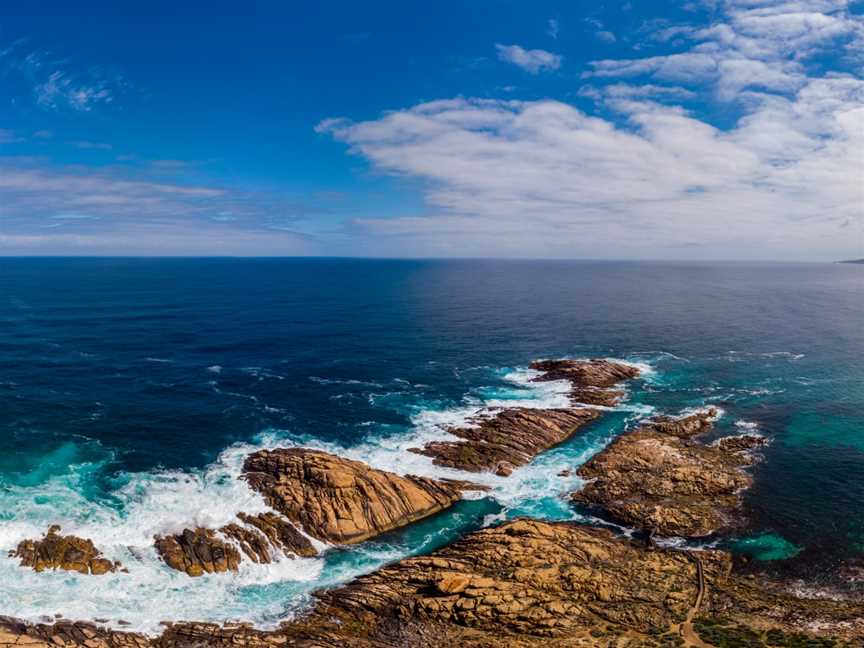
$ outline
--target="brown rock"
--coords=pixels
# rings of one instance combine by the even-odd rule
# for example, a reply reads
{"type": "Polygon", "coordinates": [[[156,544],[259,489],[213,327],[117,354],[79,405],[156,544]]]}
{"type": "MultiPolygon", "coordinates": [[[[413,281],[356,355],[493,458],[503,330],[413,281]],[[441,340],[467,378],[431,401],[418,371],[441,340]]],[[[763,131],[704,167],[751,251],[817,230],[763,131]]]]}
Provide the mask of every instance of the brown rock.
{"type": "Polygon", "coordinates": [[[156,550],[168,566],[193,576],[228,571],[236,571],[244,555],[254,563],[267,564],[273,562],[275,552],[280,552],[291,559],[297,556],[316,556],[317,552],[310,540],[296,529],[292,524],[275,513],[268,512],[252,516],[242,512],[238,514],[239,523],[231,523],[215,531],[203,528],[187,529],[180,534],[157,537],[155,543],[156,550]]]}
{"type": "MultiPolygon", "coordinates": [[[[515,468],[526,464],[541,452],[568,439],[583,426],[601,415],[598,410],[590,408],[541,409],[523,408],[507,408],[482,411],[464,427],[448,428],[447,432],[462,440],[431,442],[421,449],[411,448],[412,452],[432,457],[435,464],[474,472],[494,472],[500,476],[509,476],[515,468]]],[[[621,381],[638,376],[639,370],[631,366],[606,360],[546,360],[533,362],[530,367],[542,373],[534,381],[567,380],[572,384],[571,399],[580,403],[611,406],[618,402],[624,392],[608,389],[621,381]]]]}
{"type": "Polygon", "coordinates": [[[543,372],[541,376],[536,377],[534,381],[566,380],[571,383],[570,399],[576,403],[610,407],[618,403],[624,395],[624,391],[608,389],[622,382],[639,376],[640,372],[636,367],[604,359],[579,360],[563,359],[535,361],[530,365],[532,369],[543,372]]]}
{"type": "Polygon", "coordinates": [[[430,443],[421,449],[411,449],[412,452],[432,457],[436,465],[452,467],[472,472],[491,471],[504,476],[511,474],[514,467],[525,465],[538,454],[570,438],[582,427],[600,416],[599,410],[577,408],[557,409],[512,408],[493,412],[488,412],[473,419],[471,426],[447,429],[449,433],[462,439],[461,441],[439,441],[430,443]]]}
{"type": "MultiPolygon", "coordinates": [[[[602,530],[564,522],[552,523],[523,519],[473,533],[431,555],[407,558],[336,589],[318,594],[318,602],[308,614],[271,631],[256,630],[248,624],[173,623],[158,637],[114,631],[84,623],[59,622],[52,625],[31,625],[0,617],[0,646],[51,648],[204,648],[264,648],[270,646],[292,646],[300,648],[443,648],[453,646],[468,648],[562,648],[576,646],[641,646],[659,648],[678,635],[682,622],[695,614],[720,625],[743,624],[764,640],[769,629],[791,633],[789,645],[809,645],[813,636],[836,639],[859,645],[864,637],[864,602],[793,597],[768,583],[730,575],[731,558],[725,551],[684,552],[658,549],[651,552],[602,530]]],[[[775,644],[763,640],[753,645],[775,644]]]]}
{"type": "Polygon", "coordinates": [[[241,559],[239,551],[235,547],[219,538],[212,529],[199,528],[193,529],[185,529],[182,533],[175,535],[157,536],[155,540],[156,550],[168,566],[192,576],[200,576],[206,573],[216,573],[230,570],[236,571],[241,559]]]}
{"type": "MultiPolygon", "coordinates": [[[[247,524],[253,526],[265,536],[271,547],[281,550],[287,556],[298,556],[309,557],[317,555],[317,551],[309,539],[297,530],[295,526],[275,513],[268,512],[252,516],[242,513],[238,513],[238,518],[247,524]]],[[[261,560],[258,562],[269,562],[269,560],[261,560]]]]}
{"type": "Polygon", "coordinates": [[[31,567],[38,572],[48,569],[74,571],[84,574],[100,575],[115,571],[119,565],[103,557],[91,540],[69,535],[65,536],[60,535],[60,526],[52,525],[41,540],[23,540],[15,550],[10,552],[10,556],[20,558],[21,566],[31,567]]]}
{"type": "Polygon", "coordinates": [[[740,439],[707,446],[690,439],[710,429],[715,412],[712,410],[676,419],[664,417],[648,422],[633,432],[625,433],[579,469],[577,474],[591,481],[571,496],[574,501],[602,509],[617,521],[666,536],[703,537],[732,526],[740,503],[740,492],[751,485],[752,478],[741,468],[750,462],[743,450],[751,444],[740,439]]]}
{"type": "MultiPolygon", "coordinates": [[[[322,612],[359,617],[370,608],[375,616],[404,615],[425,623],[453,623],[488,632],[490,636],[525,635],[557,637],[572,635],[597,626],[598,619],[645,633],[665,629],[685,616],[690,601],[696,597],[697,577],[695,564],[686,554],[675,552],[647,552],[614,537],[610,532],[567,523],[549,523],[524,519],[506,523],[497,528],[480,530],[430,556],[405,559],[336,590],[322,594],[322,612]],[[679,601],[671,600],[669,593],[686,591],[690,595],[679,601]],[[430,598],[427,591],[438,594],[430,598]]],[[[724,578],[730,566],[728,556],[720,552],[705,552],[705,573],[712,579],[724,578]]]]}
{"type": "Polygon", "coordinates": [[[585,387],[608,388],[626,380],[635,378],[640,375],[640,371],[633,366],[604,359],[576,360],[568,359],[542,360],[531,363],[530,368],[545,374],[534,379],[538,381],[559,380],[567,380],[577,386],[585,387]]]}
{"type": "Polygon", "coordinates": [[[461,498],[461,490],[454,485],[414,476],[403,477],[371,468],[362,463],[315,450],[292,448],[257,452],[247,457],[244,466],[244,476],[252,488],[263,495],[267,503],[314,537],[327,542],[349,544],[359,542],[426,517],[449,507],[461,498]]]}

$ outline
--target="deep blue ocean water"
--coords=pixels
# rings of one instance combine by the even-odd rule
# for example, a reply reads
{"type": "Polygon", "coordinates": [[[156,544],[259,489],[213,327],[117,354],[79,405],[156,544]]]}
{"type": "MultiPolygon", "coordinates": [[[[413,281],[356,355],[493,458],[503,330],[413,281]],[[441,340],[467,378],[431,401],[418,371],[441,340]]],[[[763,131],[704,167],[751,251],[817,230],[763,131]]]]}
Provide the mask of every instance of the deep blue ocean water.
{"type": "Polygon", "coordinates": [[[270,625],[306,604],[313,588],[339,582],[411,553],[432,549],[474,528],[520,514],[592,521],[565,503],[560,494],[579,487],[578,477],[558,477],[561,468],[574,468],[642,417],[713,405],[724,410],[716,434],[756,431],[770,438],[746,499],[747,529],[722,544],[753,558],[756,567],[827,585],[840,563],[864,554],[864,266],[825,264],[734,264],[594,262],[181,259],[0,259],[0,582],[0,613],[31,618],[62,612],[66,617],[124,619],[135,628],[155,630],[160,619],[247,619],[270,625]],[[237,478],[244,454],[261,447],[310,444],[398,472],[456,476],[407,451],[488,404],[564,405],[561,385],[531,383],[527,365],[535,357],[616,357],[645,366],[646,378],[632,383],[627,402],[575,438],[506,479],[487,477],[492,493],[384,538],[316,558],[245,567],[239,573],[190,579],[159,564],[152,548],[152,535],[195,523],[218,524],[264,505],[237,478]],[[131,573],[100,577],[23,571],[5,554],[22,538],[40,535],[52,522],[93,539],[110,557],[124,561],[131,573]]]}

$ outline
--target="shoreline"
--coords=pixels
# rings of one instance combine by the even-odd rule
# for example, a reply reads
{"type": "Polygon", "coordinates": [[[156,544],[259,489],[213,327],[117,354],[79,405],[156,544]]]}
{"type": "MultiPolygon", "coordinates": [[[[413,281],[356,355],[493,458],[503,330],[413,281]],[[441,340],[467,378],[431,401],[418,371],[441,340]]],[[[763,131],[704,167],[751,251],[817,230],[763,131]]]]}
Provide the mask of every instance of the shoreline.
{"type": "MultiPolygon", "coordinates": [[[[313,594],[315,597],[320,599],[321,596],[329,596],[328,592],[334,591],[338,591],[345,588],[350,587],[356,582],[358,581],[362,582],[364,578],[367,578],[373,574],[377,574],[379,572],[387,572],[388,566],[386,565],[366,576],[361,576],[355,579],[344,585],[338,586],[331,588],[323,590],[323,592],[317,592],[313,594]]],[[[535,440],[530,443],[540,443],[537,447],[538,449],[535,454],[528,458],[525,462],[525,464],[528,464],[534,456],[538,455],[546,449],[553,447],[556,443],[549,444],[544,440],[535,440]]],[[[286,623],[289,624],[302,623],[304,618],[309,616],[315,608],[314,609],[314,605],[312,609],[308,609],[299,616],[297,620],[284,621],[279,624],[284,627],[286,623]]],[[[571,398],[571,407],[575,410],[585,407],[593,407],[590,405],[585,405],[581,403],[577,402],[571,398]]],[[[616,438],[620,440],[622,437],[626,437],[635,433],[633,432],[638,432],[638,428],[636,431],[632,430],[626,431],[622,434],[616,438]]],[[[485,470],[490,470],[494,467],[500,468],[500,462],[494,462],[486,466],[485,470]]],[[[500,526],[506,527],[515,520],[510,520],[505,522],[501,525],[493,527],[487,527],[492,530],[502,527],[500,526]]],[[[164,638],[165,633],[163,632],[161,635],[157,635],[147,640],[156,642],[161,641],[160,637],[164,638]]],[[[736,437],[746,437],[749,435],[743,434],[734,435],[723,437],[720,441],[724,439],[731,439],[736,437]]],[[[470,480],[472,473],[470,472],[461,472],[465,476],[470,480]]],[[[576,433],[578,426],[572,430],[567,437],[568,438],[576,433]]],[[[441,551],[445,551],[448,549],[449,546],[432,553],[432,556],[441,551]]],[[[606,410],[606,406],[598,406],[597,408],[602,414],[602,410],[606,410]]],[[[411,518],[405,523],[407,524],[420,518],[411,518]]],[[[609,450],[609,446],[608,446],[601,451],[601,455],[609,450]]],[[[470,537],[479,532],[475,532],[464,537],[470,537]]],[[[184,623],[179,622],[173,625],[182,626],[184,623]]],[[[239,626],[246,629],[244,630],[250,630],[246,625],[239,626]]],[[[614,382],[612,385],[608,385],[603,388],[608,388],[614,386],[615,384],[614,382]]],[[[669,550],[658,550],[661,551],[678,551],[675,549],[671,549],[669,550]]],[[[547,523],[552,525],[559,524],[567,524],[565,523],[547,523]]],[[[520,470],[518,465],[513,467],[516,470],[520,470]]],[[[506,478],[509,474],[508,472],[506,475],[498,475],[506,478]]],[[[690,417],[699,416],[696,414],[691,414],[690,417]]],[[[68,622],[63,621],[60,625],[64,625],[68,622]]],[[[675,419],[672,421],[680,421],[684,419],[675,419]]],[[[26,634],[30,632],[30,630],[27,630],[23,633],[26,634]]],[[[302,529],[303,531],[308,533],[308,529],[302,529]]],[[[399,563],[412,559],[404,559],[399,563]]],[[[539,521],[536,522],[539,524],[548,524],[546,523],[542,523],[539,521]]],[[[459,545],[457,544],[461,541],[457,540],[455,544],[459,545]]],[[[267,631],[256,631],[254,632],[265,632],[269,632],[267,631]]],[[[267,503],[272,506],[272,501],[267,503]]],[[[524,519],[528,518],[517,518],[517,520],[524,519]]],[[[518,428],[512,428],[515,430],[518,432],[518,428]]],[[[137,637],[146,635],[134,635],[137,637]]],[[[194,624],[194,621],[192,625],[202,625],[200,624],[194,624]]],[[[100,632],[107,632],[104,630],[100,630],[100,632]]],[[[369,469],[374,472],[376,469],[369,469]]],[[[550,380],[555,380],[555,378],[550,378],[550,380]]],[[[716,535],[714,534],[709,534],[709,536],[716,535]]],[[[710,446],[704,446],[706,449],[710,446]]],[[[584,389],[584,385],[580,388],[584,389]]],[[[534,520],[527,519],[532,522],[534,520]]],[[[320,536],[317,540],[321,540],[320,536]]],[[[25,627],[29,628],[32,626],[27,626],[25,627]]],[[[332,474],[332,470],[331,472],[327,474],[332,474]]],[[[106,631],[110,633],[113,631],[106,631]]],[[[583,527],[586,528],[592,528],[590,527],[583,527]]],[[[713,418],[713,414],[710,416],[713,418]]],[[[482,423],[480,427],[482,429],[482,423]]],[[[379,533],[375,535],[381,535],[379,533]]],[[[601,513],[601,518],[603,517],[601,513]]],[[[731,557],[729,559],[731,562],[731,557]]],[[[486,442],[484,439],[484,443],[486,442]]],[[[465,539],[463,536],[463,540],[465,539]]],[[[275,631],[268,631],[271,632],[275,631]]]]}

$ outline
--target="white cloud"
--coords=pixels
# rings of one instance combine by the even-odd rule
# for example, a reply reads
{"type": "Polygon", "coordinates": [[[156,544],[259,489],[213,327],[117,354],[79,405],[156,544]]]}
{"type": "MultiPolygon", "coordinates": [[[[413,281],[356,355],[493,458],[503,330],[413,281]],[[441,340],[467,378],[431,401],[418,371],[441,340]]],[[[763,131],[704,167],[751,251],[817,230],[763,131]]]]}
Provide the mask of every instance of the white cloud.
{"type": "Polygon", "coordinates": [[[7,73],[12,73],[27,81],[32,91],[32,100],[39,106],[48,110],[71,110],[81,112],[89,112],[98,106],[112,103],[119,89],[126,85],[124,80],[118,75],[101,66],[93,66],[81,71],[74,71],[70,63],[66,60],[55,58],[51,53],[44,50],[24,51],[25,41],[20,40],[0,51],[0,62],[7,73]]]}
{"type": "MultiPolygon", "coordinates": [[[[622,125],[585,114],[569,104],[553,101],[452,100],[423,104],[367,122],[330,121],[320,127],[370,161],[381,172],[418,179],[424,183],[429,212],[426,216],[391,219],[364,218],[356,224],[375,241],[399,240],[400,253],[541,256],[704,256],[766,258],[832,258],[851,254],[863,242],[840,227],[848,221],[861,228],[864,156],[864,82],[853,77],[837,77],[809,80],[792,98],[755,96],[752,110],[735,128],[723,132],[676,106],[665,106],[622,90],[609,103],[627,121],[622,125]]],[[[642,97],[653,92],[643,87],[642,97]]]]}
{"type": "Polygon", "coordinates": [[[562,61],[562,56],[543,50],[537,49],[531,50],[527,50],[518,45],[508,45],[496,44],[499,59],[514,64],[523,69],[531,74],[537,74],[542,71],[553,71],[560,68],[562,61]]]}
{"type": "Polygon", "coordinates": [[[85,84],[72,78],[62,71],[57,70],[51,73],[45,81],[36,85],[34,89],[34,95],[37,104],[45,108],[56,109],[67,107],[77,111],[88,112],[92,110],[94,106],[104,103],[110,103],[114,100],[112,93],[104,84],[98,83],[90,85],[85,84]]]}
{"type": "Polygon", "coordinates": [[[595,33],[597,39],[604,43],[611,44],[615,43],[617,40],[616,36],[611,31],[602,30],[595,33]]]}
{"type": "Polygon", "coordinates": [[[825,52],[864,50],[864,19],[848,11],[848,3],[843,0],[829,0],[773,1],[728,0],[723,6],[723,18],[704,28],[698,29],[690,25],[673,25],[663,22],[649,24],[648,39],[663,42],[681,38],[690,46],[686,51],[659,56],[626,60],[604,60],[592,62],[591,67],[583,76],[601,78],[647,76],[656,80],[713,85],[721,100],[732,100],[745,90],[754,89],[789,94],[799,90],[807,81],[806,62],[825,52]]]}
{"type": "Polygon", "coordinates": [[[289,232],[243,230],[226,224],[211,222],[205,227],[192,223],[136,223],[120,225],[102,221],[97,226],[83,231],[69,232],[54,228],[38,233],[12,233],[0,230],[0,254],[7,255],[122,255],[186,256],[193,255],[241,255],[256,256],[309,255],[315,252],[312,242],[304,236],[289,232]]]}
{"type": "Polygon", "coordinates": [[[552,18],[547,21],[547,33],[551,38],[556,39],[558,38],[560,31],[560,22],[556,19],[552,18]]]}

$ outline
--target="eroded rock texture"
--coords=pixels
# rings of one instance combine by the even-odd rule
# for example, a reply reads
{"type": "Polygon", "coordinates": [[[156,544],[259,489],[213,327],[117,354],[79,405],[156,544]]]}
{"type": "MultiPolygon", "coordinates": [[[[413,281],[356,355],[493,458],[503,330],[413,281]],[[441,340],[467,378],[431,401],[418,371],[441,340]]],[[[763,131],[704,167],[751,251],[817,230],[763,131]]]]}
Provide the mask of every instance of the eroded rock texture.
{"type": "Polygon", "coordinates": [[[182,648],[198,646],[262,648],[266,646],[385,648],[492,648],[496,647],[551,648],[601,646],[620,648],[658,648],[685,644],[678,637],[746,636],[748,641],[713,645],[780,646],[858,646],[864,638],[864,604],[858,602],[794,597],[757,581],[730,575],[731,556],[721,551],[647,550],[604,530],[563,522],[553,523],[522,519],[473,533],[431,555],[407,558],[323,594],[308,614],[273,631],[260,631],[246,624],[175,623],[156,638],[110,630],[86,623],[24,624],[11,619],[0,619],[0,647],[29,646],[36,648],[182,648]]]}
{"type": "Polygon", "coordinates": [[[635,430],[624,434],[579,469],[577,474],[591,481],[571,497],[579,503],[600,508],[619,522],[665,536],[703,537],[734,525],[740,505],[740,492],[751,485],[752,479],[742,468],[752,461],[747,451],[763,443],[760,437],[730,437],[712,445],[699,444],[693,437],[710,430],[717,412],[711,410],[676,419],[665,417],[649,422],[635,430]]]}
{"type": "Polygon", "coordinates": [[[256,515],[238,514],[239,522],[226,525],[216,531],[204,528],[186,529],[175,535],[156,536],[154,544],[157,552],[168,566],[194,577],[209,573],[217,573],[237,570],[242,560],[247,559],[260,564],[270,564],[279,553],[289,558],[317,555],[317,551],[308,538],[301,533],[289,522],[277,514],[268,512],[256,515]]]}
{"type": "Polygon", "coordinates": [[[574,402],[589,405],[614,406],[623,395],[623,391],[609,389],[622,382],[639,377],[640,373],[639,369],[631,365],[604,359],[579,360],[562,359],[534,361],[529,367],[543,373],[534,379],[535,381],[566,380],[571,383],[570,397],[574,402]]]}
{"type": "Polygon", "coordinates": [[[372,468],[362,463],[319,451],[301,448],[260,450],[249,456],[244,463],[244,475],[250,486],[263,495],[269,506],[280,512],[310,535],[323,541],[342,544],[356,543],[432,515],[451,506],[462,497],[459,485],[413,476],[404,477],[372,468]]]}
{"type": "MultiPolygon", "coordinates": [[[[582,427],[600,416],[601,410],[583,407],[571,407],[555,409],[510,408],[481,411],[467,426],[446,429],[459,440],[436,441],[413,451],[433,458],[435,464],[473,472],[493,472],[502,476],[509,476],[514,469],[529,462],[538,454],[570,438],[582,427]]],[[[532,363],[531,368],[541,372],[535,381],[566,380],[571,384],[570,399],[583,404],[611,406],[617,403],[624,392],[609,389],[620,382],[638,376],[639,370],[631,366],[606,360],[545,360],[532,363]]]]}
{"type": "Polygon", "coordinates": [[[459,441],[441,441],[429,443],[422,449],[412,449],[412,451],[432,457],[436,465],[451,467],[473,472],[492,471],[503,476],[509,475],[514,468],[529,463],[537,454],[568,439],[583,426],[599,416],[599,410],[583,408],[554,409],[511,408],[477,417],[471,421],[472,426],[448,429],[449,433],[463,440],[459,441]]]}
{"type": "Polygon", "coordinates": [[[99,575],[115,571],[120,565],[105,558],[89,539],[68,535],[60,535],[60,527],[53,524],[43,538],[36,540],[25,540],[19,543],[16,549],[9,552],[10,556],[19,558],[21,566],[30,567],[38,572],[59,569],[87,574],[99,575]]]}

